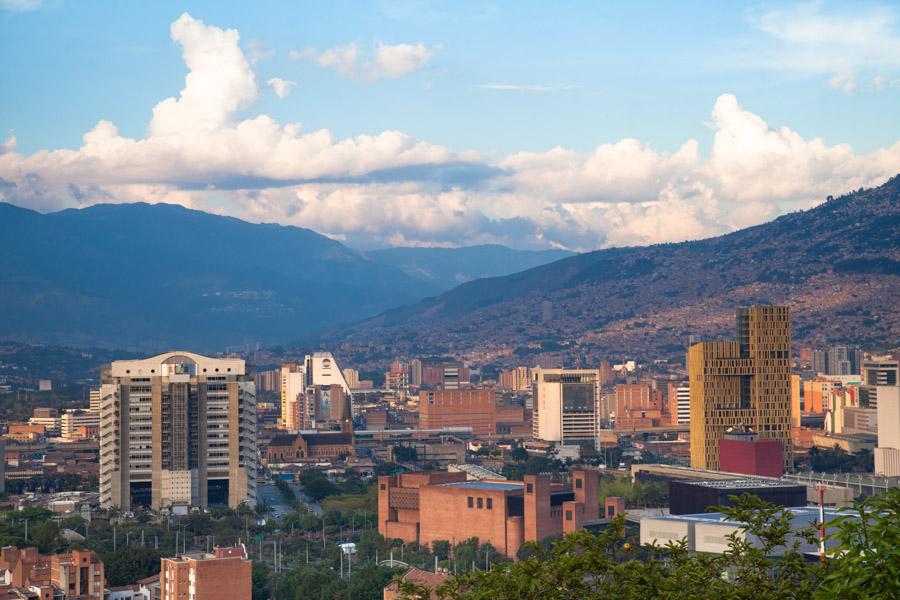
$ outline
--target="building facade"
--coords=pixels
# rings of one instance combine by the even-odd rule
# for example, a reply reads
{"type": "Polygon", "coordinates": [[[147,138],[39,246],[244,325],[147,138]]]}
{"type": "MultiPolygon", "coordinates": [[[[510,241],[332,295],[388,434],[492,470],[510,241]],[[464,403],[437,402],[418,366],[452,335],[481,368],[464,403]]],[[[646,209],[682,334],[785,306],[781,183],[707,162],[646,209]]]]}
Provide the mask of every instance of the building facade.
{"type": "Polygon", "coordinates": [[[276,435],[271,441],[266,449],[266,460],[268,464],[279,463],[296,463],[322,460],[335,461],[344,456],[355,456],[355,450],[353,432],[348,423],[343,432],[316,432],[276,435]]]}
{"type": "Polygon", "coordinates": [[[129,510],[135,506],[147,506],[155,510],[177,507],[205,507],[220,504],[237,507],[242,501],[255,506],[257,468],[255,383],[247,374],[243,360],[234,358],[216,359],[178,350],[139,360],[116,361],[104,369],[101,394],[100,437],[100,501],[102,506],[129,510]]]}
{"type": "Polygon", "coordinates": [[[900,381],[898,377],[898,361],[881,361],[864,364],[865,387],[869,389],[870,407],[874,398],[876,407],[878,442],[874,452],[875,462],[875,473],[886,476],[900,476],[900,381]]]}
{"type": "Polygon", "coordinates": [[[596,444],[599,428],[599,419],[600,387],[598,370],[572,370],[535,368],[533,372],[533,437],[537,440],[562,444],[596,444]]]}
{"type": "Polygon", "coordinates": [[[513,558],[525,542],[542,540],[549,536],[573,532],[600,520],[598,473],[590,470],[574,470],[570,486],[552,484],[549,475],[526,475],[523,481],[466,481],[466,474],[459,472],[423,472],[379,477],[378,504],[379,533],[388,539],[396,539],[428,545],[441,539],[455,544],[477,536],[480,542],[490,543],[502,554],[513,558]]]}
{"type": "Polygon", "coordinates": [[[688,363],[691,405],[690,432],[692,468],[720,469],[719,441],[728,429],[747,425],[758,433],[760,438],[778,440],[782,443],[784,469],[792,468],[791,421],[791,328],[789,307],[755,306],[737,310],[737,340],[702,342],[691,346],[688,353],[688,363]]]}
{"type": "Polygon", "coordinates": [[[214,548],[213,553],[196,553],[161,559],[160,580],[161,600],[250,600],[252,596],[252,561],[247,558],[245,547],[214,548]]]}
{"type": "Polygon", "coordinates": [[[344,420],[352,417],[352,399],[350,387],[347,382],[333,355],[329,352],[318,352],[306,356],[303,364],[287,364],[282,367],[280,428],[290,431],[321,428],[326,429],[339,427],[344,420]]]}
{"type": "Polygon", "coordinates": [[[74,550],[70,553],[53,555],[51,559],[51,582],[53,586],[64,593],[67,600],[103,600],[105,585],[104,564],[93,551],[85,550],[74,550]]]}

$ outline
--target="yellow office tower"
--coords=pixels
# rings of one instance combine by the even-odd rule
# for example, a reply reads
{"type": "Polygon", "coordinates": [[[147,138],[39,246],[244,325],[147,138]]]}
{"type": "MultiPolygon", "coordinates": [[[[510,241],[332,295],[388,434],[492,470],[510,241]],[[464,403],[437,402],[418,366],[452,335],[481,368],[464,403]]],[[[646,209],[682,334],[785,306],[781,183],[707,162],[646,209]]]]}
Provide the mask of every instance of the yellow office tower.
{"type": "Polygon", "coordinates": [[[730,426],[748,425],[758,432],[760,439],[776,439],[782,442],[785,470],[792,468],[791,414],[791,328],[789,307],[755,306],[737,309],[737,341],[721,341],[703,342],[692,345],[688,353],[691,413],[691,463],[694,468],[719,470],[719,441],[730,426]]]}

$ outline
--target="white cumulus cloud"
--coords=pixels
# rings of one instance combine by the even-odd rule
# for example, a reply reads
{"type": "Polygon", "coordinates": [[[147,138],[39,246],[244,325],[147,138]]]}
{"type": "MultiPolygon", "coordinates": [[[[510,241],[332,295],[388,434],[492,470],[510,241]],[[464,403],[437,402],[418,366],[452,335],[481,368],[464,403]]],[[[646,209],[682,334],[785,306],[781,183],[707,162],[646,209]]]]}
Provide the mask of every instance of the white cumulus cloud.
{"type": "Polygon", "coordinates": [[[267,83],[273,90],[279,98],[284,98],[289,95],[292,88],[296,85],[296,81],[287,80],[275,77],[268,80],[267,83]]]}
{"type": "MultiPolygon", "coordinates": [[[[154,106],[145,138],[123,137],[114,123],[102,119],[84,135],[81,148],[19,153],[13,134],[0,147],[0,199],[46,211],[101,202],[170,202],[259,222],[276,222],[312,228],[334,238],[367,245],[458,245],[493,242],[529,247],[562,247],[584,250],[613,245],[631,245],[699,238],[762,222],[786,211],[809,207],[832,195],[879,184],[900,171],[900,144],[859,155],[851,146],[805,137],[785,126],[772,126],[729,94],[718,96],[712,108],[709,153],[701,153],[701,142],[690,138],[670,153],[633,138],[605,141],[585,152],[555,146],[542,152],[520,152],[489,161],[472,152],[457,152],[392,130],[337,140],[328,129],[304,132],[299,123],[280,123],[265,113],[243,118],[261,97],[256,75],[236,30],[217,28],[184,13],[171,26],[171,38],[180,48],[187,70],[182,91],[154,106]]],[[[395,76],[427,61],[427,54],[402,49],[363,57],[355,45],[305,56],[357,78],[364,63],[384,76],[395,76]]],[[[295,82],[273,77],[265,82],[280,96],[287,95],[295,82]]]]}
{"type": "Polygon", "coordinates": [[[341,75],[362,79],[374,80],[401,77],[423,67],[432,56],[432,51],[422,44],[400,44],[392,45],[378,42],[372,52],[364,54],[356,41],[344,46],[339,46],[321,51],[315,48],[308,48],[301,51],[291,50],[290,57],[295,60],[309,60],[323,67],[332,68],[341,75]]]}
{"type": "Polygon", "coordinates": [[[832,89],[840,91],[848,95],[852,95],[856,90],[855,74],[851,71],[848,71],[836,74],[829,80],[829,85],[832,89]]]}

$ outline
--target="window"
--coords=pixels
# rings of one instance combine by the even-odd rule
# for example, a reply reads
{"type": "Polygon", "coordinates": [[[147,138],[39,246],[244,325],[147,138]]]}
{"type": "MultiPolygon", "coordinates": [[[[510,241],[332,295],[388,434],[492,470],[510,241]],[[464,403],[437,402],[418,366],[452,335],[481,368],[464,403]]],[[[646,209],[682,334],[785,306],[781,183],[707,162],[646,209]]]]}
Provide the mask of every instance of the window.
{"type": "Polygon", "coordinates": [[[478,509],[482,509],[483,507],[483,498],[479,497],[478,499],[477,497],[477,507],[478,509]]]}
{"type": "Polygon", "coordinates": [[[383,483],[379,485],[381,490],[386,490],[386,484],[383,483]]]}
{"type": "Polygon", "coordinates": [[[468,508],[473,508],[474,504],[474,500],[473,497],[468,497],[467,505],[468,503],[468,508]]]}
{"type": "Polygon", "coordinates": [[[583,484],[583,483],[582,479],[578,478],[575,481],[575,485],[576,489],[581,489],[583,484]]]}
{"type": "Polygon", "coordinates": [[[486,503],[486,507],[488,510],[492,510],[492,498],[487,498],[486,503]]]}
{"type": "Polygon", "coordinates": [[[566,510],[565,513],[565,520],[568,521],[572,521],[572,511],[570,510],[566,510]]]}
{"type": "Polygon", "coordinates": [[[526,486],[526,492],[529,493],[533,493],[533,484],[531,483],[527,483],[526,486]]]}

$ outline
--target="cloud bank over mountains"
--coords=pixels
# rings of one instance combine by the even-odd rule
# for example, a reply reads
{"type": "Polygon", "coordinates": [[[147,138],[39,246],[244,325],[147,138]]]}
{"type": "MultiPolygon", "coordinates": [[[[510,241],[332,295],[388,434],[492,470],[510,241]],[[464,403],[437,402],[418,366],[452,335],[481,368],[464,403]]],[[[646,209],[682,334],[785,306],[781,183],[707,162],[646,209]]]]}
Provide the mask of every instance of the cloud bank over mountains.
{"type": "MultiPolygon", "coordinates": [[[[561,247],[584,250],[613,245],[631,245],[699,238],[762,222],[784,212],[816,205],[827,196],[878,184],[900,171],[900,144],[859,155],[847,144],[828,145],[819,138],[807,139],[787,127],[773,128],[727,93],[716,98],[711,115],[712,142],[707,156],[702,156],[698,140],[688,140],[674,153],[663,153],[633,138],[599,144],[588,154],[560,147],[496,158],[440,146],[394,130],[337,140],[328,130],[304,131],[299,123],[280,123],[264,113],[243,120],[236,116],[252,109],[268,85],[283,98],[295,83],[278,77],[260,83],[234,29],[224,30],[183,13],[170,27],[171,39],[179,45],[188,71],[180,95],[161,100],[155,107],[144,139],[123,138],[114,123],[101,119],[84,137],[79,149],[42,150],[30,155],[18,154],[13,134],[0,145],[0,199],[45,212],[103,202],[170,202],[254,221],[298,225],[362,245],[463,245],[493,241],[519,247],[561,247]]],[[[360,57],[354,46],[298,55],[359,79],[397,78],[423,66],[432,53],[422,45],[378,46],[373,59],[360,57]]]]}

